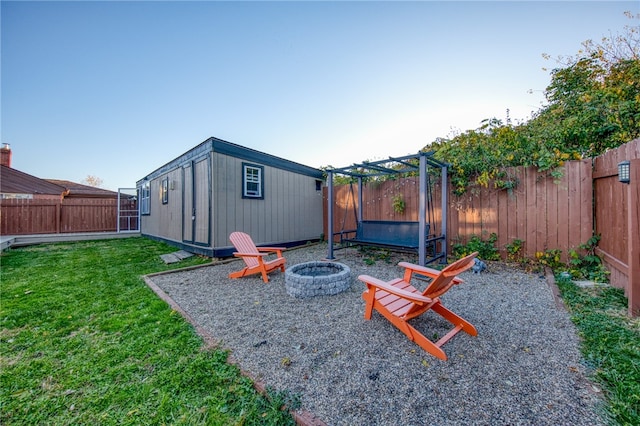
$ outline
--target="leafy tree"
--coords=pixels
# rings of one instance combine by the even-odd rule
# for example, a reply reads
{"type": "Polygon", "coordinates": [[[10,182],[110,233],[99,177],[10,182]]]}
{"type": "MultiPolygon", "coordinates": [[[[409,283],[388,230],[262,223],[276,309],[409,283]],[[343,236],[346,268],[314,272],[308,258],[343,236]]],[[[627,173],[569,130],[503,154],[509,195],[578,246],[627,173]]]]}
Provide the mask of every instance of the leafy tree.
{"type": "MultiPolygon", "coordinates": [[[[479,128],[456,135],[450,139],[439,138],[424,149],[436,151],[435,157],[452,164],[451,177],[457,193],[464,193],[471,184],[486,186],[492,180],[497,188],[513,188],[517,183],[509,173],[510,166],[535,166],[541,171],[547,171],[557,177],[561,166],[568,160],[593,157],[640,136],[640,38],[638,26],[629,25],[623,35],[604,37],[597,43],[590,40],[583,42],[583,47],[575,56],[559,57],[555,61],[562,66],[551,71],[551,82],[544,92],[548,104],[540,109],[528,122],[516,125],[493,118],[482,122],[479,128]]],[[[627,14],[630,19],[639,19],[640,15],[627,14]]]]}
{"type": "Polygon", "coordinates": [[[103,180],[100,178],[92,175],[88,175],[81,183],[85,184],[86,185],[95,187],[99,187],[103,184],[103,180]]]}

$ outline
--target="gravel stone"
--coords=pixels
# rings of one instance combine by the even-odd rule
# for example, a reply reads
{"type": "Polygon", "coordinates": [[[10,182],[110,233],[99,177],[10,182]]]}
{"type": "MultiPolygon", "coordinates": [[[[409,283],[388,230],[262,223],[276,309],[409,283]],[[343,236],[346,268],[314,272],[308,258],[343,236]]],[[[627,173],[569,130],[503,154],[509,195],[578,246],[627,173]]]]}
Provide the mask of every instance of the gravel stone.
{"type": "MultiPolygon", "coordinates": [[[[441,297],[444,305],[474,324],[479,336],[473,337],[461,332],[442,347],[450,359],[442,361],[425,352],[375,311],[370,321],[364,320],[363,283],[356,279],[359,274],[366,274],[386,280],[402,276],[398,261],[417,262],[412,254],[391,254],[390,263],[378,260],[374,265],[367,265],[361,252],[354,247],[334,252],[335,260],[350,267],[352,283],[346,290],[334,295],[300,298],[287,295],[284,272],[272,272],[266,285],[259,275],[231,280],[227,274],[242,267],[238,261],[148,277],[165,292],[203,329],[228,350],[241,368],[272,389],[300,396],[301,410],[307,410],[328,425],[533,425],[606,425],[601,399],[587,379],[589,372],[579,353],[579,338],[567,312],[557,307],[551,290],[544,278],[499,263],[487,262],[487,269],[481,273],[464,272],[461,276],[466,282],[454,287],[441,297]]],[[[317,244],[284,252],[288,267],[305,262],[326,260],[327,244],[317,244]]],[[[444,335],[450,328],[448,323],[432,311],[411,321],[429,339],[444,335]]],[[[416,280],[415,286],[423,288],[425,283],[416,280]]]]}

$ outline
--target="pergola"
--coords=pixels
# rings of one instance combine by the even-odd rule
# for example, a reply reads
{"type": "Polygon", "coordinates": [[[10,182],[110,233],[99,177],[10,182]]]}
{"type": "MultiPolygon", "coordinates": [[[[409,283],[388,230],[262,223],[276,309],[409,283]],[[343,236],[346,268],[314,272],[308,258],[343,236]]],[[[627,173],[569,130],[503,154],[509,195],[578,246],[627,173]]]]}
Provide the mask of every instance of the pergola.
{"type": "MultiPolygon", "coordinates": [[[[419,264],[423,266],[438,259],[446,263],[447,255],[446,223],[447,199],[447,174],[448,164],[441,162],[433,157],[433,152],[420,152],[416,154],[400,157],[389,157],[388,159],[371,162],[367,161],[346,167],[327,169],[328,177],[328,259],[334,259],[333,223],[334,195],[333,181],[334,175],[339,174],[357,178],[358,184],[358,200],[357,221],[360,225],[363,221],[363,199],[362,192],[363,179],[389,175],[400,176],[414,171],[419,171],[419,196],[418,249],[419,264]],[[441,234],[429,239],[426,237],[428,227],[427,220],[427,210],[434,207],[429,205],[428,192],[428,167],[440,168],[441,184],[441,197],[442,209],[441,234]],[[438,240],[442,241],[440,253],[436,253],[427,260],[426,251],[427,244],[438,240]]],[[[389,223],[401,224],[403,222],[395,222],[389,221],[389,223]]]]}

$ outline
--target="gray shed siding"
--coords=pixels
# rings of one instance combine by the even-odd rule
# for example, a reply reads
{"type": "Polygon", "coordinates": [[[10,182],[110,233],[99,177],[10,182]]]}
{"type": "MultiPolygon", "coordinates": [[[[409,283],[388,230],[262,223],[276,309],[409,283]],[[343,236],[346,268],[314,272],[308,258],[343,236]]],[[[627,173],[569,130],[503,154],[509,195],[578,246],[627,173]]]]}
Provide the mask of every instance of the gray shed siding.
{"type": "Polygon", "coordinates": [[[322,171],[214,138],[204,142],[138,181],[138,187],[148,180],[151,194],[149,215],[141,215],[141,234],[148,236],[194,252],[215,257],[229,256],[234,251],[228,239],[229,234],[234,231],[248,232],[258,245],[293,245],[319,239],[323,230],[323,208],[322,191],[316,189],[316,182],[322,179],[322,171]],[[264,199],[251,199],[242,197],[242,163],[263,166],[264,199]],[[162,204],[162,183],[167,178],[169,187],[167,203],[162,204]]]}
{"type": "Polygon", "coordinates": [[[242,165],[245,160],[227,155],[214,153],[213,158],[213,183],[214,205],[213,211],[214,245],[218,247],[230,246],[228,235],[235,230],[249,233],[257,244],[276,244],[296,241],[320,239],[322,231],[322,191],[316,191],[316,178],[269,166],[267,163],[250,162],[264,167],[264,199],[252,199],[242,198],[242,165]]]}
{"type": "Polygon", "coordinates": [[[182,220],[182,190],[180,169],[175,169],[150,180],[150,216],[142,216],[146,219],[141,221],[141,232],[150,235],[161,235],[165,238],[178,241],[182,240],[180,221],[182,220]],[[162,198],[161,183],[165,178],[169,178],[169,182],[174,181],[174,190],[169,190],[168,204],[162,204],[162,198]]]}

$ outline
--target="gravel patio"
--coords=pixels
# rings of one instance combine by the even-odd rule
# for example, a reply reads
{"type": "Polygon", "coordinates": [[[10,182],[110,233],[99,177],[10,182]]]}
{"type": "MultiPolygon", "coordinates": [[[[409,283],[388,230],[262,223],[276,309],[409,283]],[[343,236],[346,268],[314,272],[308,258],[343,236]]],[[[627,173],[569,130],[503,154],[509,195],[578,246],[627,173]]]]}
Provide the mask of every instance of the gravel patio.
{"type": "MultiPolygon", "coordinates": [[[[474,324],[478,330],[477,338],[461,332],[444,346],[449,361],[441,361],[425,352],[375,311],[370,322],[363,319],[364,302],[360,296],[365,286],[356,278],[361,273],[387,280],[400,276],[399,260],[416,261],[412,255],[392,254],[390,263],[380,260],[368,266],[361,251],[352,248],[335,252],[338,261],[351,269],[352,284],[349,289],[336,295],[299,298],[288,295],[285,289],[285,273],[271,272],[269,284],[263,283],[259,275],[233,280],[226,276],[242,267],[238,261],[150,276],[146,278],[150,286],[159,288],[191,318],[195,325],[231,351],[232,358],[245,371],[269,388],[299,397],[302,413],[311,413],[322,423],[329,425],[507,425],[605,425],[600,408],[601,398],[589,381],[579,351],[579,339],[566,311],[557,307],[552,291],[545,278],[498,263],[489,263],[488,270],[480,274],[463,273],[465,283],[453,288],[441,298],[446,306],[474,324]]],[[[326,259],[327,244],[317,244],[284,252],[288,266],[326,259]]],[[[441,336],[449,330],[448,323],[429,312],[411,323],[428,337],[441,336]]]]}

